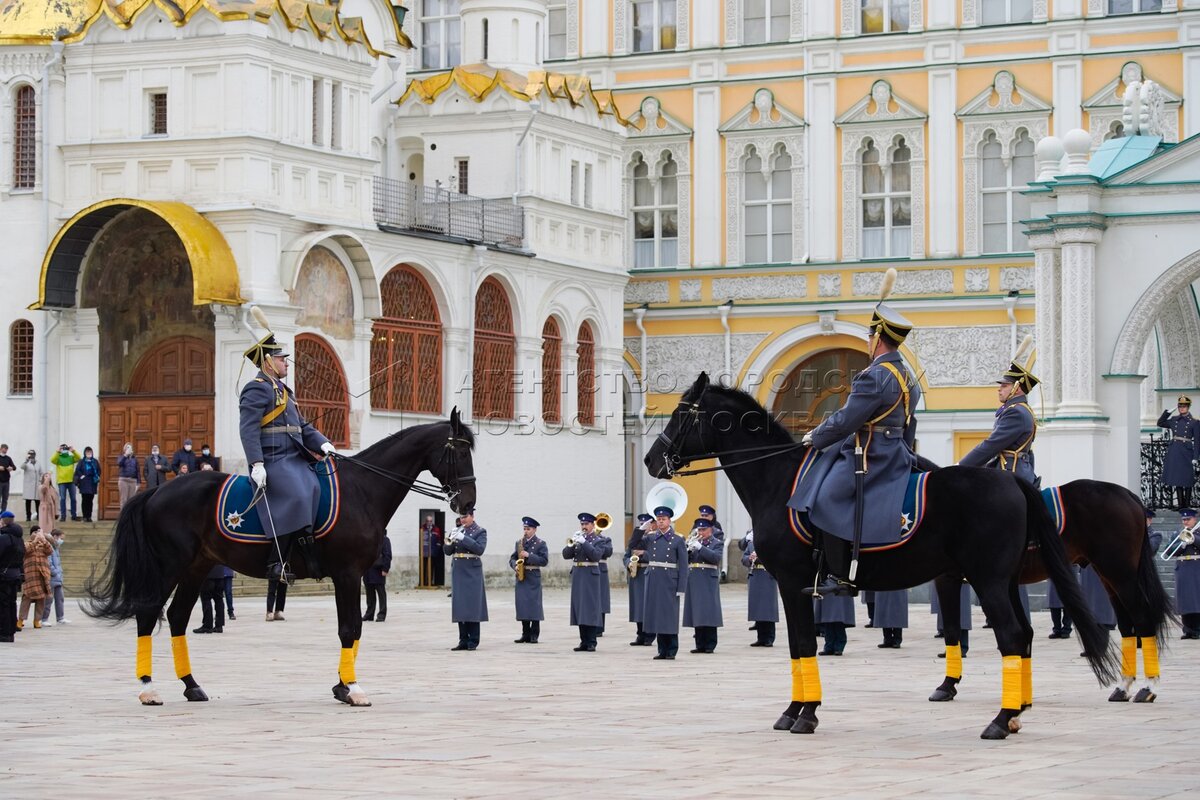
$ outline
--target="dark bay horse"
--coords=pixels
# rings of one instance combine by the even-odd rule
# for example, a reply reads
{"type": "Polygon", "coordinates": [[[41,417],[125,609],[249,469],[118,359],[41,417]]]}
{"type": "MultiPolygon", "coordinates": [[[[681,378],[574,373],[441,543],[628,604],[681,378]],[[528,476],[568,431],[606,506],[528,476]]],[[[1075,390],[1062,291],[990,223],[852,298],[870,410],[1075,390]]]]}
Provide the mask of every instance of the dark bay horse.
{"type": "MultiPolygon", "coordinates": [[[[1164,645],[1169,625],[1175,618],[1171,602],[1155,568],[1155,553],[1150,545],[1143,503],[1134,493],[1117,484],[1093,480],[1078,480],[1059,486],[1064,522],[1061,540],[1071,563],[1092,566],[1101,580],[1112,603],[1121,635],[1121,677],[1109,700],[1126,701],[1137,674],[1136,655],[1140,638],[1146,684],[1132,699],[1136,702],[1153,702],[1160,674],[1159,651],[1164,645]]],[[[960,597],[958,576],[945,576],[936,583],[943,612],[943,632],[958,641],[960,597]]],[[[1019,575],[1022,585],[1047,579],[1047,571],[1040,548],[1028,549],[1019,575]]],[[[957,677],[949,675],[929,698],[932,702],[953,700],[962,672],[957,677]]]]}
{"type": "MultiPolygon", "coordinates": [[[[916,586],[948,573],[963,574],[971,582],[991,620],[1003,663],[1002,709],[981,734],[984,739],[1001,739],[1020,727],[1017,717],[1031,702],[1031,630],[1021,610],[1017,581],[1029,534],[1042,547],[1044,564],[1077,626],[1090,665],[1101,682],[1111,680],[1116,672],[1116,657],[1107,650],[1107,635],[1093,619],[1069,567],[1061,541],[1038,491],[1010,476],[979,468],[953,467],[930,473],[926,485],[928,508],[920,528],[903,547],[862,554],[856,584],[863,589],[894,590],[916,586]]],[[[674,411],[666,427],[644,459],[653,477],[668,478],[695,460],[717,459],[753,519],[756,548],[763,565],[777,579],[786,614],[793,680],[791,701],[775,724],[775,729],[812,734],[818,725],[816,710],[821,701],[812,600],[800,590],[815,583],[814,548],[792,532],[787,504],[802,457],[807,451],[760,405],[743,391],[712,385],[703,372],[674,411]]],[[[848,572],[849,544],[825,535],[825,555],[833,572],[843,576],[848,572]]]]}
{"type": "MultiPolygon", "coordinates": [[[[140,701],[146,705],[161,705],[163,701],[151,681],[151,636],[173,591],[167,612],[176,676],[183,682],[187,701],[203,701],[209,699],[192,674],[185,632],[203,581],[212,567],[221,563],[251,577],[265,578],[267,541],[241,544],[223,536],[216,525],[217,497],[228,475],[222,473],[200,472],[135,495],[120,512],[103,575],[89,581],[86,614],[116,622],[134,618],[137,623],[137,676],[141,682],[140,701]]],[[[334,584],[341,652],[338,683],[332,688],[336,699],[359,707],[370,704],[354,673],[362,626],[359,585],[364,572],[378,558],[386,526],[410,489],[430,495],[445,495],[455,513],[474,506],[476,494],[471,454],[475,439],[454,408],[449,421],[419,425],[394,433],[353,457],[332,455],[341,489],[339,515],[329,533],[315,541],[316,562],[334,584]],[[416,480],[423,471],[430,471],[439,481],[441,492],[416,480]]],[[[293,548],[292,570],[298,578],[313,578],[305,559],[293,548]]]]}

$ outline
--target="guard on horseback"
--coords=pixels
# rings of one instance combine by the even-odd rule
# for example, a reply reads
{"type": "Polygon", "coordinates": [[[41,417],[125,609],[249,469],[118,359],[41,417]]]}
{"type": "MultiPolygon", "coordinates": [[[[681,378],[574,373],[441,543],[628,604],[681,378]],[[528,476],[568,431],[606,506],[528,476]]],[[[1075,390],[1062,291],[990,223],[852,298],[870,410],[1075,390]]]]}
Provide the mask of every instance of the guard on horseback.
{"type": "Polygon", "coordinates": [[[1036,421],[1032,410],[1028,404],[1027,395],[1040,382],[1029,370],[1036,354],[1029,351],[1028,359],[1022,364],[1032,339],[1027,336],[1014,356],[1011,364],[998,381],[998,394],[1001,404],[995,414],[994,428],[988,438],[977,445],[960,460],[960,466],[1000,468],[1011,472],[1040,489],[1040,478],[1035,474],[1032,447],[1036,434],[1036,421]]]}
{"type": "Polygon", "coordinates": [[[836,452],[826,452],[817,466],[802,478],[788,505],[807,515],[828,540],[829,533],[854,536],[849,582],[826,574],[816,587],[805,587],[806,594],[857,594],[853,584],[861,544],[888,541],[900,529],[902,504],[916,457],[913,450],[916,424],[912,414],[920,399],[920,387],[904,364],[898,349],[912,329],[914,324],[884,302],[896,280],[896,270],[888,269],[870,325],[867,354],[874,360],[854,378],[844,406],[803,437],[803,443],[824,451],[837,447],[836,452]],[[846,520],[853,520],[852,531],[846,531],[846,520]],[[869,516],[863,512],[868,505],[873,510],[869,516]]]}
{"type": "Polygon", "coordinates": [[[282,380],[287,377],[289,365],[284,347],[276,341],[273,333],[269,333],[243,354],[260,370],[245,386],[240,395],[240,436],[247,460],[251,467],[250,477],[261,493],[259,512],[265,532],[275,540],[268,549],[267,578],[291,582],[295,577],[285,568],[293,540],[312,536],[320,495],[318,479],[311,466],[317,459],[316,452],[327,456],[336,452],[334,446],[302,416],[295,402],[294,393],[282,380]]]}

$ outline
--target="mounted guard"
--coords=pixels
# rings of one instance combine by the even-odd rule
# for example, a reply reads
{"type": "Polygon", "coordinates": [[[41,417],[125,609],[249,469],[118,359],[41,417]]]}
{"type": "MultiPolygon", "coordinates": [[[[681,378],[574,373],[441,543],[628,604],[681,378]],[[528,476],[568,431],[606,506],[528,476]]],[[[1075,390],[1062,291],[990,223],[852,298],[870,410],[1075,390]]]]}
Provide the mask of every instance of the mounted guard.
{"type": "Polygon", "coordinates": [[[998,394],[1001,404],[996,412],[993,430],[987,439],[977,445],[960,460],[960,465],[964,466],[997,468],[1012,472],[1039,489],[1041,481],[1035,472],[1032,448],[1036,435],[1036,420],[1026,397],[1040,381],[1029,371],[1036,357],[1036,351],[1031,350],[1032,336],[1026,336],[1014,355],[1011,364],[998,381],[998,394]]]}
{"type": "Polygon", "coordinates": [[[803,443],[826,452],[800,480],[788,505],[809,518],[824,534],[852,540],[853,548],[848,582],[825,573],[819,585],[805,588],[809,594],[857,594],[853,585],[861,546],[893,539],[900,524],[903,501],[916,458],[913,450],[916,424],[912,414],[920,399],[920,386],[904,364],[898,349],[913,328],[913,323],[885,303],[896,281],[896,269],[888,268],[871,322],[867,351],[873,362],[855,377],[844,406],[803,437],[803,443]],[[868,505],[873,510],[869,517],[863,512],[868,505]],[[854,521],[848,530],[846,521],[854,521]]]}
{"type": "MultiPolygon", "coordinates": [[[[288,355],[271,331],[243,354],[260,370],[242,389],[239,403],[241,439],[247,461],[251,466],[250,476],[257,488],[256,501],[262,496],[260,513],[266,534],[275,540],[268,548],[267,577],[289,583],[295,579],[287,568],[287,559],[294,540],[307,539],[311,543],[320,497],[320,485],[312,466],[315,462],[336,452],[334,446],[302,416],[295,402],[294,392],[282,381],[288,374],[288,355]],[[272,478],[268,487],[268,468],[272,478]]],[[[268,328],[266,317],[255,306],[252,310],[261,327],[268,328]]]]}

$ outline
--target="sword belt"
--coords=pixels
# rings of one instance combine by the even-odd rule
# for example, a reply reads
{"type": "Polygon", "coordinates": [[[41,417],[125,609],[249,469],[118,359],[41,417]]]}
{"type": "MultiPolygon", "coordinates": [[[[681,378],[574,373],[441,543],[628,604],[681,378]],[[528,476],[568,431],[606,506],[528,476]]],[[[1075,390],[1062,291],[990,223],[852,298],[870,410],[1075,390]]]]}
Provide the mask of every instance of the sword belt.
{"type": "Polygon", "coordinates": [[[272,433],[299,434],[301,430],[300,426],[292,425],[275,425],[261,428],[261,433],[272,433]]]}
{"type": "Polygon", "coordinates": [[[1172,440],[1176,442],[1186,443],[1190,444],[1193,440],[1192,438],[1188,438],[1176,436],[1172,440]]]}
{"type": "Polygon", "coordinates": [[[480,557],[479,555],[463,553],[454,553],[452,558],[461,559],[474,559],[478,560],[480,557]]]}
{"type": "Polygon", "coordinates": [[[708,569],[712,569],[714,570],[719,569],[719,565],[708,564],[702,563],[691,563],[688,568],[708,569]]]}
{"type": "Polygon", "coordinates": [[[894,438],[892,437],[902,438],[904,434],[904,426],[871,425],[867,425],[861,429],[864,433],[869,432],[881,434],[887,438],[894,438]]]}
{"type": "Polygon", "coordinates": [[[656,561],[652,561],[644,566],[664,568],[669,569],[678,569],[678,565],[673,563],[667,562],[656,561]]]}
{"type": "Polygon", "coordinates": [[[586,567],[599,566],[599,562],[574,561],[574,566],[582,567],[586,567]]]}

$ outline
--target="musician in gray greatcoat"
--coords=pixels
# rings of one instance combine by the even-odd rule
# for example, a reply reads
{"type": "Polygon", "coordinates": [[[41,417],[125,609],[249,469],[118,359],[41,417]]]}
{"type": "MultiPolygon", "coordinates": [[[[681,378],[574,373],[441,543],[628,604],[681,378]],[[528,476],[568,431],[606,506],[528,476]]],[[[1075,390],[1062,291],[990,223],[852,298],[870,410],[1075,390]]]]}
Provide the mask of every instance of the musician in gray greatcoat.
{"type": "Polygon", "coordinates": [[[1181,548],[1175,557],[1176,597],[1176,608],[1181,617],[1183,632],[1182,639],[1200,639],[1200,527],[1197,523],[1197,515],[1195,510],[1188,508],[1180,510],[1181,521],[1183,529],[1192,533],[1194,537],[1192,543],[1181,548]]]}
{"type": "Polygon", "coordinates": [[[1200,422],[1190,414],[1191,398],[1183,394],[1177,400],[1177,415],[1172,416],[1169,409],[1165,410],[1156,425],[1170,432],[1171,438],[1164,461],[1161,482],[1164,486],[1176,488],[1179,508],[1190,507],[1192,502],[1191,492],[1196,480],[1196,467],[1200,454],[1200,422]]]}
{"type": "Polygon", "coordinates": [[[673,509],[661,506],[654,509],[655,529],[647,533],[643,540],[645,551],[643,562],[646,574],[643,632],[657,637],[658,653],[653,659],[675,659],[678,648],[680,599],[686,590],[688,576],[688,552],[684,539],[676,534],[672,526],[673,509]]]}
{"type": "Polygon", "coordinates": [[[720,598],[720,564],[723,552],[723,544],[715,537],[712,521],[705,518],[698,518],[693,524],[698,538],[688,540],[686,544],[688,552],[688,578],[683,613],[683,626],[694,628],[695,647],[691,653],[714,653],[718,638],[717,628],[724,626],[720,598]]]}
{"type": "Polygon", "coordinates": [[[996,412],[993,430],[987,439],[977,445],[959,461],[961,466],[992,467],[1011,472],[1036,487],[1040,487],[1040,478],[1036,475],[1032,447],[1036,434],[1036,420],[1027,400],[1027,395],[1040,381],[1021,362],[1023,358],[1020,351],[998,382],[998,396],[1001,404],[996,412]]]}
{"type": "MultiPolygon", "coordinates": [[[[962,654],[965,655],[969,649],[969,632],[972,627],[972,593],[969,584],[962,583],[960,587],[960,646],[962,654]]],[[[931,583],[931,604],[930,613],[936,615],[937,637],[943,638],[944,622],[936,587],[931,583]]],[[[939,658],[945,658],[945,652],[937,654],[939,658]]]]}
{"type": "Polygon", "coordinates": [[[537,537],[538,521],[528,516],[522,518],[523,532],[521,538],[516,541],[508,564],[515,574],[515,601],[516,619],[522,622],[522,635],[514,643],[538,643],[540,634],[540,623],[544,618],[541,573],[541,569],[549,564],[547,543],[537,537]],[[519,559],[522,563],[521,571],[517,569],[519,559]]]}
{"type": "Polygon", "coordinates": [[[903,629],[908,627],[908,608],[909,602],[907,589],[893,591],[875,591],[875,606],[874,627],[882,628],[883,640],[878,647],[900,649],[903,637],[903,629]]]}
{"type": "Polygon", "coordinates": [[[697,510],[700,518],[708,520],[712,523],[713,535],[717,540],[723,543],[725,540],[725,533],[721,524],[716,518],[716,512],[715,507],[707,504],[701,504],[697,510]]]}
{"type": "Polygon", "coordinates": [[[612,538],[597,530],[598,536],[601,542],[601,553],[599,564],[601,579],[601,595],[602,617],[597,636],[603,636],[605,628],[606,616],[611,613],[611,589],[610,585],[607,559],[613,555],[614,551],[612,538]]]}
{"type": "Polygon", "coordinates": [[[753,623],[757,638],[750,646],[755,647],[772,647],[775,639],[777,623],[779,619],[779,599],[778,586],[775,579],[758,560],[754,544],[753,530],[738,542],[739,549],[743,550],[742,563],[748,570],[747,583],[748,606],[747,619],[753,623]]]}
{"type": "Polygon", "coordinates": [[[452,556],[452,621],[458,623],[459,633],[459,643],[451,650],[476,650],[480,640],[480,622],[489,620],[481,557],[487,546],[487,531],[476,523],[473,509],[463,513],[460,518],[461,526],[445,538],[444,554],[452,556]]]}
{"type": "Polygon", "coordinates": [[[622,561],[629,575],[628,588],[629,621],[635,623],[637,633],[634,641],[630,642],[630,646],[648,646],[654,643],[654,636],[645,634],[643,626],[646,574],[644,558],[645,553],[643,539],[647,530],[652,527],[654,518],[649,514],[644,513],[638,515],[633,532],[625,550],[622,561]]]}
{"type": "Polygon", "coordinates": [[[312,453],[335,454],[334,446],[301,415],[292,390],[282,381],[288,374],[287,354],[271,333],[244,353],[260,370],[242,389],[239,402],[239,431],[253,483],[265,490],[259,510],[264,529],[275,541],[267,546],[267,579],[293,580],[285,568],[293,539],[311,537],[321,491],[312,464],[316,459],[312,453]]]}
{"type": "Polygon", "coordinates": [[[825,643],[819,654],[829,656],[841,656],[847,643],[846,628],[856,626],[855,606],[854,599],[850,596],[834,594],[827,594],[820,598],[814,597],[814,621],[821,628],[825,643]]]}
{"type": "Polygon", "coordinates": [[[571,581],[570,624],[579,628],[580,645],[573,649],[578,652],[592,652],[596,650],[598,632],[603,620],[600,562],[605,550],[604,537],[595,530],[595,516],[584,511],[577,516],[581,529],[571,536],[562,552],[563,557],[572,562],[571,581]]]}

